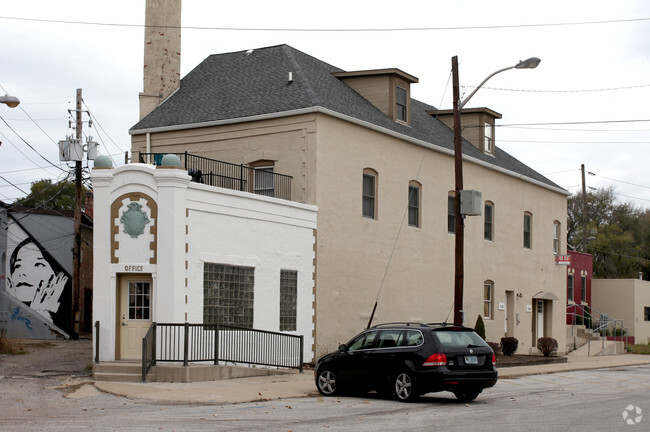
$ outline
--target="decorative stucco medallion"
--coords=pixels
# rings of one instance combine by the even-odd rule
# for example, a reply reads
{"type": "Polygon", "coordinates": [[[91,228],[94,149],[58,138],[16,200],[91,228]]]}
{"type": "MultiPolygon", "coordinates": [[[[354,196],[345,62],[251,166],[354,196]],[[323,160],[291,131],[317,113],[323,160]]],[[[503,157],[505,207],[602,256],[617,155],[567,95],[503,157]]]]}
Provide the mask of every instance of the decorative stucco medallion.
{"type": "Polygon", "coordinates": [[[150,221],[145,213],[142,209],[142,205],[133,201],[132,203],[128,204],[128,209],[122,215],[120,221],[124,226],[124,233],[129,234],[132,238],[136,238],[140,235],[144,233],[144,228],[150,221]]]}

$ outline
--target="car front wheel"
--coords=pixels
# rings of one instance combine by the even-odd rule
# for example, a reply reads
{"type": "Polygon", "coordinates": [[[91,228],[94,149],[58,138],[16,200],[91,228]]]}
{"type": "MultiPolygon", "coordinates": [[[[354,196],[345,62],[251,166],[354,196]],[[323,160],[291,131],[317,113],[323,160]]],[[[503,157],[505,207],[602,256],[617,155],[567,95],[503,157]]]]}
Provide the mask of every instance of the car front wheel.
{"type": "Polygon", "coordinates": [[[337,390],[337,380],[335,372],[325,369],[320,371],[319,370],[316,380],[318,390],[322,395],[327,396],[331,396],[336,394],[337,390]]]}
{"type": "Polygon", "coordinates": [[[405,370],[397,374],[394,380],[394,386],[395,396],[398,400],[408,402],[414,401],[418,399],[419,395],[417,390],[417,386],[416,379],[414,375],[411,371],[405,370]]]}

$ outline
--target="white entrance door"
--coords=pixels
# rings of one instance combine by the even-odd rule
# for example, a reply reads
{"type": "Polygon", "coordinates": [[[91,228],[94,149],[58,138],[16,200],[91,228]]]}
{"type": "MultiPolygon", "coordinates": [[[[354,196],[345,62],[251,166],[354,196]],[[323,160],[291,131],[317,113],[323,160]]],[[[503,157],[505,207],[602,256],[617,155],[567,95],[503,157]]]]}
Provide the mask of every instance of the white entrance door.
{"type": "Polygon", "coordinates": [[[142,355],[142,339],[146,334],[151,325],[152,321],[151,307],[152,301],[152,284],[150,279],[143,278],[139,279],[129,278],[122,278],[120,285],[120,303],[118,320],[119,344],[119,357],[122,359],[141,359],[142,355]]]}
{"type": "Polygon", "coordinates": [[[537,300],[537,337],[538,339],[542,337],[544,337],[544,302],[541,300],[537,300]]]}

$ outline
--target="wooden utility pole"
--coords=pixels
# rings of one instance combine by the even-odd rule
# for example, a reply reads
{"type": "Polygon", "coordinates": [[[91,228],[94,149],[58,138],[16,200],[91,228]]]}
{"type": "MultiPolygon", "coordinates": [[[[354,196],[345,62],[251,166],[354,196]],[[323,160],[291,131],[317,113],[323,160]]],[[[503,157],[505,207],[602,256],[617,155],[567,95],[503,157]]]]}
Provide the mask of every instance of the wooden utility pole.
{"type": "MultiPolygon", "coordinates": [[[[70,335],[72,339],[78,339],[80,328],[80,309],[79,305],[81,273],[80,271],[81,249],[81,209],[82,175],[82,161],[75,161],[75,196],[74,219],[74,234],[73,257],[73,274],[72,323],[72,334],[70,335]]],[[[76,95],[76,138],[82,140],[82,90],[77,88],[76,95]]]]}
{"type": "Polygon", "coordinates": [[[455,55],[452,59],[453,101],[454,140],[455,176],[455,245],[455,272],[454,295],[454,323],[463,324],[463,301],[464,279],[464,226],[461,214],[460,194],[463,187],[462,154],[461,122],[460,109],[460,89],[458,67],[458,59],[455,55]]]}

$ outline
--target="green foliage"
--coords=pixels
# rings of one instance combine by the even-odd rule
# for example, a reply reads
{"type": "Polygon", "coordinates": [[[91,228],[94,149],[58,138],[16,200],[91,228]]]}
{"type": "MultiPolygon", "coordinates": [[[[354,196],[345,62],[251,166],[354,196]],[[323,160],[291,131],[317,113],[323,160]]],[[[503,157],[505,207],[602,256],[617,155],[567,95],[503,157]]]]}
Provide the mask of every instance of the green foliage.
{"type": "Polygon", "coordinates": [[[612,186],[587,193],[586,198],[580,193],[575,194],[568,199],[567,241],[576,249],[593,255],[593,278],[637,278],[639,272],[650,275],[650,211],[634,207],[631,203],[617,202],[612,186]],[[583,202],[586,206],[586,227],[583,218],[583,202]]]}
{"type": "Polygon", "coordinates": [[[635,354],[639,354],[650,355],[650,344],[647,345],[643,344],[637,344],[633,345],[628,345],[627,347],[627,351],[635,354]]]}
{"type": "Polygon", "coordinates": [[[554,338],[548,337],[542,337],[537,340],[537,347],[540,352],[546,357],[550,356],[557,351],[558,346],[558,342],[554,338]]]}
{"type": "Polygon", "coordinates": [[[479,314],[476,321],[474,329],[477,334],[478,334],[484,341],[486,337],[485,330],[485,326],[481,315],[479,314]]]}
{"type": "Polygon", "coordinates": [[[502,350],[504,355],[509,356],[513,355],[516,351],[518,347],[518,339],[517,339],[513,337],[503,337],[505,338],[501,338],[501,344],[502,350]]]}
{"type": "MultiPolygon", "coordinates": [[[[24,198],[16,200],[14,204],[27,207],[37,207],[55,210],[74,210],[75,198],[75,182],[68,180],[64,180],[53,184],[50,179],[42,179],[32,183],[30,194],[24,198]]],[[[88,189],[82,186],[82,210],[86,194],[88,189]]]]}

